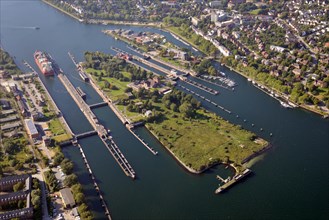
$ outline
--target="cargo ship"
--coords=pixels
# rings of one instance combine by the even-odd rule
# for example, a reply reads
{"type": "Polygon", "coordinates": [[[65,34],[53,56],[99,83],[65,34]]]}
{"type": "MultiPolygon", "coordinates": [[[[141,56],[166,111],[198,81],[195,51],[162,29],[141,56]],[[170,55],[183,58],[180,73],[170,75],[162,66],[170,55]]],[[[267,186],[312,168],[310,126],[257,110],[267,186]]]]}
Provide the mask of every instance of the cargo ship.
{"type": "Polygon", "coordinates": [[[50,59],[48,54],[44,52],[38,51],[37,50],[34,54],[34,57],[35,61],[39,68],[42,73],[46,76],[53,76],[54,74],[54,70],[52,64],[51,59],[50,59]]]}

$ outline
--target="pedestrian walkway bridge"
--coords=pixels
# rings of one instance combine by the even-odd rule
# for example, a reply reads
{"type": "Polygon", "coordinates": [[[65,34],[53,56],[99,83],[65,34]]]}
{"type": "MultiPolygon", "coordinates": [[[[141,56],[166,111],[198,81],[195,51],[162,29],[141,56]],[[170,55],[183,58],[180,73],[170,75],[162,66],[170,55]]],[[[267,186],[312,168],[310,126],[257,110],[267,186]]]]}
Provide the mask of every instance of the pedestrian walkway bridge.
{"type": "Polygon", "coordinates": [[[92,136],[97,134],[97,131],[95,130],[91,130],[93,131],[88,131],[83,133],[77,134],[75,136],[76,139],[79,139],[92,136]]]}
{"type": "Polygon", "coordinates": [[[100,107],[106,106],[109,104],[106,102],[99,102],[101,103],[97,103],[89,105],[90,108],[92,109],[100,107]]]}

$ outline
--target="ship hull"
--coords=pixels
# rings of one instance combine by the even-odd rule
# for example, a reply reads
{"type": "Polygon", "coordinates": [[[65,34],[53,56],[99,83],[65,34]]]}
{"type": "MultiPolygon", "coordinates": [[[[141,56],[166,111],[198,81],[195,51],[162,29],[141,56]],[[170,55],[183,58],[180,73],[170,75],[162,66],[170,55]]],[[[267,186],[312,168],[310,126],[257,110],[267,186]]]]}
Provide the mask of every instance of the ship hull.
{"type": "Polygon", "coordinates": [[[48,56],[44,52],[36,51],[34,54],[34,58],[35,62],[43,75],[48,76],[53,76],[54,74],[54,69],[53,69],[51,61],[48,56]],[[47,65],[47,68],[45,68],[45,65],[47,65]]]}

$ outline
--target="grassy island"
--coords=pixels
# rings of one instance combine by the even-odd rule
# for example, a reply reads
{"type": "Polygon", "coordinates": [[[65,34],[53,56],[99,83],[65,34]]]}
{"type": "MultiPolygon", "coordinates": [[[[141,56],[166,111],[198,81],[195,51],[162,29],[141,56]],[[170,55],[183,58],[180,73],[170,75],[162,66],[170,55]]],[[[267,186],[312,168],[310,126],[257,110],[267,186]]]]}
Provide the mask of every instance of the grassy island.
{"type": "Polygon", "coordinates": [[[268,142],[258,137],[254,134],[228,122],[216,115],[202,108],[201,103],[190,95],[176,89],[172,86],[168,86],[168,81],[164,78],[158,77],[139,69],[123,60],[113,56],[98,52],[86,52],[84,66],[97,83],[99,87],[105,91],[109,98],[116,103],[117,108],[128,118],[136,118],[145,122],[146,126],[169,151],[190,171],[194,173],[200,173],[211,166],[220,163],[232,163],[238,167],[244,163],[246,159],[251,157],[266,148],[268,142]]]}
{"type": "Polygon", "coordinates": [[[211,113],[203,109],[201,109],[196,112],[196,116],[193,118],[186,118],[179,114],[171,111],[166,111],[165,118],[167,118],[159,123],[149,123],[146,125],[149,130],[156,135],[159,141],[169,150],[183,163],[188,167],[197,172],[202,171],[211,166],[220,163],[233,163],[240,166],[246,158],[260,151],[266,147],[268,143],[265,140],[258,138],[252,133],[243,129],[239,126],[234,125],[211,113]]]}

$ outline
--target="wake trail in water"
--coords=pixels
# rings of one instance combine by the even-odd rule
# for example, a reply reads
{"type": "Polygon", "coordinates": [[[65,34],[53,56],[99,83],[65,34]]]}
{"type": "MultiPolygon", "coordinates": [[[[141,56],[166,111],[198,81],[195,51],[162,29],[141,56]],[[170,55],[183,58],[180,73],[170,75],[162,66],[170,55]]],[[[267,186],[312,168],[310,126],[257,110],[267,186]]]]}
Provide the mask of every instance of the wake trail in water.
{"type": "Polygon", "coordinates": [[[36,30],[41,29],[39,27],[35,26],[6,26],[3,28],[12,29],[27,29],[36,30]]]}

